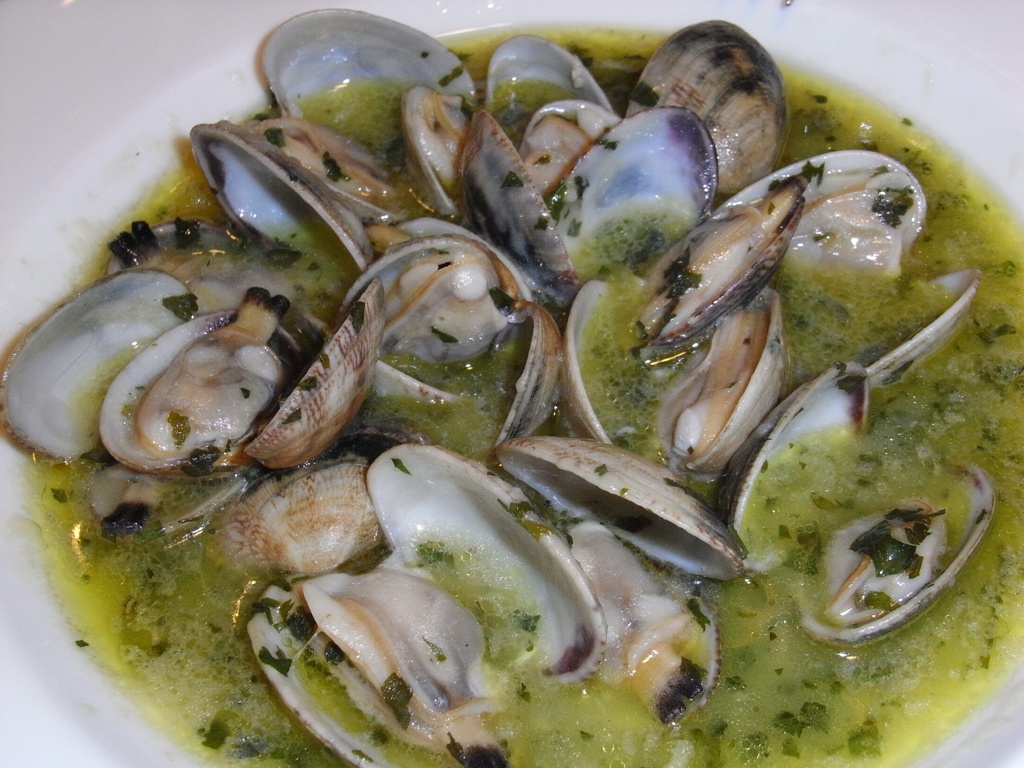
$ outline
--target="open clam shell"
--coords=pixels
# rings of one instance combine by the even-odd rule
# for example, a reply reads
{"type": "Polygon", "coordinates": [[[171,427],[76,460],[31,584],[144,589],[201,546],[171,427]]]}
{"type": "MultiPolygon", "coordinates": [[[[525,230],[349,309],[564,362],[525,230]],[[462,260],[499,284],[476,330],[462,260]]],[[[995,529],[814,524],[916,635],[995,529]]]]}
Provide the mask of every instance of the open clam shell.
{"type": "Polygon", "coordinates": [[[99,404],[89,408],[89,390],[108,377],[137,350],[183,321],[174,311],[175,302],[186,298],[189,291],[179,280],[164,272],[147,269],[130,269],[98,281],[64,303],[29,332],[10,358],[3,373],[3,416],[12,433],[29,448],[68,461],[99,446],[99,404]]]}
{"type": "Polygon", "coordinates": [[[580,365],[580,352],[586,327],[594,310],[607,290],[607,284],[598,280],[591,280],[584,284],[574,300],[568,317],[564,338],[564,351],[561,374],[565,418],[576,436],[597,440],[609,444],[611,439],[602,425],[590,400],[580,365]]]}
{"type": "Polygon", "coordinates": [[[766,288],[751,304],[726,316],[714,330],[707,353],[697,365],[682,372],[678,380],[663,397],[659,415],[659,434],[676,462],[687,470],[714,476],[722,472],[732,456],[777,403],[784,382],[785,356],[781,302],[776,292],[766,288]]]}
{"type": "MultiPolygon", "coordinates": [[[[952,585],[982,540],[991,521],[995,503],[995,489],[986,473],[977,466],[961,471],[968,502],[967,517],[963,535],[949,556],[943,553],[944,536],[940,518],[924,530],[925,521],[910,545],[898,542],[915,551],[915,557],[925,561],[912,566],[919,574],[899,573],[888,574],[889,583],[883,580],[860,587],[855,576],[849,576],[848,561],[860,559],[858,553],[851,551],[860,539],[854,538],[861,534],[872,534],[871,527],[877,528],[876,519],[870,519],[839,532],[831,545],[826,561],[833,583],[829,593],[867,589],[880,590],[867,595],[869,599],[888,587],[893,593],[884,592],[886,607],[877,607],[880,601],[874,600],[875,608],[844,621],[824,617],[817,610],[804,610],[802,625],[815,638],[832,643],[858,643],[874,639],[893,631],[919,615],[952,585]]],[[[863,567],[869,574],[877,568],[870,556],[864,556],[863,567]]],[[[906,514],[903,509],[896,509],[885,517],[891,518],[900,513],[906,514]]],[[[888,528],[889,520],[879,516],[880,524],[888,528]]],[[[927,514],[943,514],[941,510],[935,513],[926,504],[927,514]]]]}
{"type": "Polygon", "coordinates": [[[296,466],[312,459],[328,448],[355,416],[370,390],[384,332],[383,290],[378,280],[370,282],[349,308],[343,321],[290,393],[278,407],[271,419],[245,448],[246,453],[268,467],[277,468],[296,466]]]}
{"type": "Polygon", "coordinates": [[[190,131],[193,154],[226,213],[238,224],[266,242],[286,241],[293,233],[322,221],[329,227],[345,250],[361,269],[372,259],[372,249],[359,217],[350,209],[350,198],[332,189],[325,177],[306,168],[269,140],[263,130],[251,125],[241,126],[225,121],[210,125],[200,123],[190,131]]]}
{"type": "Polygon", "coordinates": [[[326,9],[298,15],[285,22],[270,35],[263,49],[262,64],[270,89],[286,114],[302,116],[302,99],[354,83],[373,81],[396,84],[401,92],[414,85],[428,86],[442,92],[472,98],[473,81],[459,59],[436,39],[418,30],[390,19],[351,9],[326,9]]]}
{"type": "Polygon", "coordinates": [[[690,573],[721,579],[735,578],[742,570],[742,557],[732,535],[703,502],[685,488],[677,477],[663,467],[617,447],[585,439],[536,436],[507,441],[498,445],[495,452],[506,470],[554,504],[579,514],[601,520],[620,536],[656,559],[670,563],[690,573]]]}
{"type": "Polygon", "coordinates": [[[256,604],[257,611],[246,628],[263,671],[283,702],[308,729],[345,760],[358,764],[368,760],[385,767],[395,765],[381,731],[394,735],[406,743],[402,752],[423,748],[442,753],[454,744],[483,765],[506,766],[499,747],[483,726],[480,717],[493,709],[480,668],[484,639],[473,616],[431,581],[403,569],[379,567],[362,575],[331,573],[309,580],[296,580],[286,588],[271,586],[256,604]],[[324,699],[333,686],[345,703],[360,710],[363,717],[339,716],[339,702],[324,699]]]}
{"type": "Polygon", "coordinates": [[[636,271],[678,240],[709,212],[718,186],[714,150],[704,124],[690,111],[679,107],[642,111],[613,125],[580,157],[551,197],[550,207],[571,260],[583,280],[595,277],[604,259],[625,263],[636,271]]]}
{"type": "Polygon", "coordinates": [[[579,282],[561,236],[555,226],[555,220],[539,192],[529,181],[528,171],[514,145],[497,122],[486,110],[478,109],[474,114],[460,163],[463,193],[463,205],[470,225],[511,258],[526,277],[532,289],[558,306],[567,306],[579,288],[579,282]]]}
{"type": "Polygon", "coordinates": [[[562,537],[534,513],[523,493],[477,463],[435,446],[408,444],[386,451],[370,467],[367,484],[382,527],[397,556],[407,567],[436,566],[444,577],[454,570],[461,580],[479,583],[496,596],[512,590],[510,612],[537,616],[529,649],[519,650],[519,661],[532,659],[549,673],[565,681],[579,681],[594,672],[602,657],[607,632],[603,614],[591,587],[562,537]]]}
{"type": "Polygon", "coordinates": [[[703,333],[726,314],[752,300],[766,284],[779,266],[801,217],[806,180],[792,176],[755,202],[734,205],[724,204],[671,248],[651,267],[652,297],[639,314],[648,341],[643,354],[655,357],[680,349],[685,342],[703,333]]]}
{"type": "Polygon", "coordinates": [[[594,103],[606,110],[612,110],[606,95],[579,57],[549,39],[535,35],[521,34],[508,38],[496,48],[489,59],[484,106],[498,121],[513,140],[517,140],[530,116],[546,103],[568,99],[579,99],[594,103]],[[539,95],[536,100],[528,100],[522,89],[525,85],[529,92],[539,95]]]}
{"type": "Polygon", "coordinates": [[[981,272],[976,269],[965,269],[936,278],[932,282],[949,290],[952,296],[950,306],[924,328],[902,344],[867,366],[868,375],[872,386],[883,386],[898,380],[907,369],[941,347],[961,326],[969,314],[981,280],[981,272]]]}
{"type": "MultiPolygon", "coordinates": [[[[721,494],[725,518],[742,539],[744,515],[758,477],[772,456],[801,436],[831,429],[862,430],[867,422],[869,387],[867,371],[857,363],[838,363],[816,378],[802,385],[775,407],[732,457],[721,494]]],[[[760,560],[760,553],[750,552],[747,558],[747,567],[762,568],[768,565],[760,560]]]]}
{"type": "Polygon", "coordinates": [[[634,688],[663,723],[671,724],[705,705],[716,683],[720,668],[720,651],[717,619],[704,603],[691,593],[660,584],[639,562],[636,556],[601,523],[588,521],[571,527],[572,551],[594,586],[608,622],[608,647],[603,668],[605,674],[634,688]]]}
{"type": "Polygon", "coordinates": [[[621,117],[596,103],[577,99],[568,99],[549,103],[536,110],[525,127],[519,150],[532,184],[545,198],[551,194],[583,153],[606,131],[620,121],[621,117]]]}
{"type": "Polygon", "coordinates": [[[911,171],[893,158],[876,152],[863,150],[843,150],[812,156],[775,171],[738,192],[725,205],[747,204],[764,196],[774,186],[793,176],[800,176],[808,180],[803,215],[791,239],[787,258],[808,260],[878,270],[891,274],[899,274],[902,255],[912,246],[923,226],[927,204],[923,189],[911,171]]]}

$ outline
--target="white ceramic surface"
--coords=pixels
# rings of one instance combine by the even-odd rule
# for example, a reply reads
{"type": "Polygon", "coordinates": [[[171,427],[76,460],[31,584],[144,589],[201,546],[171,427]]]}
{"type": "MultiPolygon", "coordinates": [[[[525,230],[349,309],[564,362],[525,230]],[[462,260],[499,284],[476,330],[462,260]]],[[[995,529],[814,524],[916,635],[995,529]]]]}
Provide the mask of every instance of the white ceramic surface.
{"type": "MultiPolygon", "coordinates": [[[[259,44],[270,29],[295,13],[328,4],[309,0],[112,0],[0,0],[0,311],[5,320],[0,336],[2,346],[74,284],[78,266],[120,225],[138,195],[172,163],[191,124],[244,115],[264,100],[255,65],[259,44]]],[[[937,0],[777,0],[679,0],[628,4],[617,0],[357,0],[349,5],[395,17],[433,34],[509,25],[586,23],[668,31],[703,18],[725,18],[744,26],[780,59],[871,93],[955,149],[1024,215],[1024,88],[1019,77],[1024,60],[1018,45],[1024,30],[1024,4],[1009,0],[972,3],[937,0]]],[[[19,469],[25,459],[6,443],[0,443],[0,583],[6,588],[0,616],[0,766],[102,768],[194,765],[133,712],[132,706],[75,643],[41,567],[38,539],[25,515],[19,469]]],[[[964,733],[927,760],[928,765],[1024,767],[1024,679],[1013,683],[964,733]]]]}

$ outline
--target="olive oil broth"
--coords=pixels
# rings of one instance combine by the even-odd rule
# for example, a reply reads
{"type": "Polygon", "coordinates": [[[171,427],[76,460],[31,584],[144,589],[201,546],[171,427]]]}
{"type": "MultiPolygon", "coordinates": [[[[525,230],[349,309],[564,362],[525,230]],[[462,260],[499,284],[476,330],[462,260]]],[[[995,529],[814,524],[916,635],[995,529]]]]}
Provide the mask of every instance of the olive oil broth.
{"type": "MultiPolygon", "coordinates": [[[[662,726],[635,697],[598,680],[565,686],[525,669],[492,670],[514,694],[501,704],[508,714],[496,726],[514,765],[673,766],[904,765],[953,731],[997,689],[1020,662],[1024,617],[1019,594],[1024,583],[1024,532],[1019,524],[1024,350],[1020,263],[1024,238],[1004,205],[904,118],[802,73],[786,72],[791,125],[782,165],[833,148],[874,148],[910,166],[926,189],[929,207],[925,230],[897,280],[874,279],[787,263],[778,278],[794,385],[839,360],[855,359],[874,344],[893,345],[930,317],[925,280],[969,265],[984,273],[972,319],[941,351],[895,384],[873,391],[869,431],[857,440],[838,438],[798,447],[762,478],[750,519],[777,550],[782,564],[768,572],[700,586],[717,606],[723,646],[721,679],[706,708],[673,727],[662,726]],[[1000,495],[988,537],[952,590],[918,620],[889,637],[861,647],[839,648],[812,641],[799,625],[800,596],[818,573],[820,547],[831,519],[885,510],[949,467],[977,463],[991,475],[1000,495]]],[[[280,706],[264,680],[244,630],[255,600],[277,573],[226,564],[209,530],[167,546],[167,538],[106,540],[89,512],[85,489],[96,466],[84,461],[59,466],[36,460],[29,471],[27,496],[41,528],[57,591],[81,640],[72,652],[89,653],[114,675],[148,716],[190,751],[218,765],[332,766],[341,764],[280,706]]],[[[659,388],[630,367],[631,328],[625,330],[621,327],[602,327],[608,350],[591,361],[591,395],[608,391],[597,374],[602,367],[627,384],[615,400],[594,403],[603,417],[637,429],[627,444],[646,455],[661,455],[652,426],[659,388]]],[[[584,56],[619,107],[659,35],[561,31],[553,36],[584,56]]],[[[211,215],[213,207],[195,166],[189,164],[133,218],[211,215]]],[[[490,438],[471,433],[473,421],[454,414],[424,429],[443,443],[483,457],[490,438]]],[[[497,38],[449,41],[479,80],[497,38]]],[[[412,750],[403,758],[410,764],[446,764],[447,759],[412,750]]],[[[451,381],[492,374],[483,366],[443,374],[451,381]]],[[[372,400],[368,407],[388,410],[394,406],[372,400]]]]}

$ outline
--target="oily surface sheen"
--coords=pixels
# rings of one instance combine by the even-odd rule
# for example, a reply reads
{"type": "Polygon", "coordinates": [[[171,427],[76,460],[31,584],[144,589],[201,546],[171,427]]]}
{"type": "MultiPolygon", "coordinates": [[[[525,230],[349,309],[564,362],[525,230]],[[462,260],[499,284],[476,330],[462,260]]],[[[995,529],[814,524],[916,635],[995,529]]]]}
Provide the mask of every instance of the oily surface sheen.
{"type": "MultiPolygon", "coordinates": [[[[748,524],[781,555],[773,571],[701,587],[718,606],[723,647],[721,680],[707,707],[674,729],[659,724],[634,697],[597,680],[569,687],[515,667],[492,670],[510,696],[501,704],[508,714],[495,726],[515,765],[670,766],[902,765],[952,730],[1002,682],[1018,662],[1024,622],[1017,597],[1024,582],[1024,534],[1018,524],[1024,358],[1021,340],[1021,236],[1003,206],[906,120],[798,73],[787,73],[792,128],[782,164],[830,149],[870,146],[908,165],[920,178],[930,200],[927,225],[900,278],[889,282],[787,264],[779,277],[794,384],[875,344],[890,346],[929,316],[920,281],[963,267],[978,266],[984,274],[973,317],[949,345],[903,380],[873,393],[869,432],[858,442],[830,441],[795,447],[763,477],[748,524]],[[993,477],[999,496],[991,532],[962,578],[925,616],[892,637],[847,650],[812,642],[799,626],[799,602],[820,576],[820,546],[828,529],[858,511],[873,512],[905,497],[926,494],[938,473],[962,464],[979,464],[993,477]]],[[[87,508],[86,489],[93,466],[83,463],[29,469],[29,493],[50,554],[56,585],[83,645],[184,748],[219,765],[335,766],[339,762],[297,725],[268,691],[245,634],[252,603],[276,574],[227,564],[206,534],[169,548],[160,539],[111,542],[102,537],[87,508]]],[[[612,393],[594,405],[629,447],[656,456],[652,404],[659,387],[622,361],[622,312],[609,305],[607,323],[594,331],[610,342],[590,345],[591,393],[612,393]],[[622,386],[608,390],[602,371],[622,386]]],[[[612,103],[621,103],[643,59],[657,42],[652,36],[565,35],[611,87],[612,103]]],[[[417,416],[427,433],[460,451],[482,455],[499,427],[475,431],[471,425],[495,419],[492,405],[480,404],[468,420],[453,406],[441,415],[417,416]]],[[[187,168],[137,216],[154,220],[209,211],[208,196],[194,168],[187,168]]],[[[446,386],[475,392],[508,367],[483,365],[444,371],[446,386]]],[[[504,596],[469,595],[497,617],[508,608],[504,596]]],[[[514,632],[493,639],[497,657],[518,640],[514,632]]],[[[411,765],[446,763],[415,752],[403,758],[411,765]]],[[[494,41],[455,44],[457,51],[487,50],[494,41]]],[[[359,719],[337,698],[338,716],[359,719]]],[[[373,399],[369,406],[387,410],[396,406],[373,399]]]]}

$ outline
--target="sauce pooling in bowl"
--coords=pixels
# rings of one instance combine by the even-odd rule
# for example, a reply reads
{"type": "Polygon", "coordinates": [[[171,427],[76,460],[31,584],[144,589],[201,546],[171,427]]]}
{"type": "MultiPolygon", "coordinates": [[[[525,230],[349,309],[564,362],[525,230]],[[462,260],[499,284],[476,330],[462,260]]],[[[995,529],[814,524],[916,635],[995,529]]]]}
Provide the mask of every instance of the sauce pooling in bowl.
{"type": "MultiPolygon", "coordinates": [[[[872,147],[911,166],[925,187],[930,205],[926,228],[900,279],[869,286],[861,278],[786,264],[778,279],[797,381],[814,375],[837,359],[850,359],[902,321],[914,325],[913,282],[970,265],[983,269],[983,281],[971,321],[943,350],[906,380],[878,392],[872,406],[871,443],[846,456],[833,446],[809,446],[806,456],[772,469],[762,490],[764,528],[786,549],[783,568],[710,587],[722,623],[723,675],[707,707],[675,728],[664,728],[635,699],[599,682],[580,686],[556,685],[538,675],[520,679],[499,730],[517,764],[667,765],[693,752],[703,763],[728,765],[867,760],[896,766],[930,748],[937,731],[950,732],[1014,669],[1024,618],[1008,598],[1024,580],[1019,554],[1022,534],[1014,524],[1018,450],[1021,306],[1017,262],[1021,237],[1002,206],[905,120],[798,73],[787,73],[791,123],[785,161],[844,147],[872,147]],[[879,505],[910,492],[938,466],[964,462],[982,464],[1000,489],[999,509],[987,540],[953,591],[927,615],[888,639],[848,652],[811,641],[800,628],[794,597],[813,576],[824,533],[817,517],[872,496],[879,505]]],[[[88,644],[165,726],[199,754],[226,761],[243,757],[295,765],[336,764],[277,704],[263,682],[244,631],[253,600],[276,574],[233,568],[202,535],[167,548],[158,539],[108,541],[102,537],[85,504],[93,464],[75,463],[31,470],[43,498],[39,511],[66,603],[88,644]]],[[[586,56],[600,80],[618,74],[607,90],[621,100],[656,41],[648,37],[560,35],[586,56]]],[[[140,218],[159,208],[183,216],[214,210],[194,168],[187,168],[140,218]]],[[[424,428],[469,453],[481,452],[478,436],[466,433],[465,420],[455,409],[424,428]]],[[[646,399],[637,396],[604,405],[626,423],[648,423],[646,399]]],[[[493,43],[456,42],[456,50],[489,49],[493,43]]],[[[468,390],[467,377],[482,375],[475,371],[448,374],[468,390]]]]}

